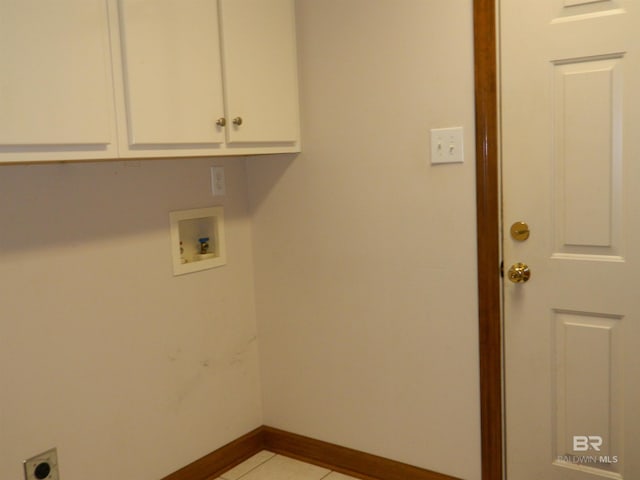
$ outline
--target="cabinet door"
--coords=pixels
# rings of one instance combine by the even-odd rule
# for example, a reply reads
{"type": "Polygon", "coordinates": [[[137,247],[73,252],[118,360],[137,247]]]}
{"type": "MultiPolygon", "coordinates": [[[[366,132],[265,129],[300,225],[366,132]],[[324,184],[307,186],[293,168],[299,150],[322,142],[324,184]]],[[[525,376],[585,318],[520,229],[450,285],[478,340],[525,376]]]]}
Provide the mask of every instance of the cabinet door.
{"type": "Polygon", "coordinates": [[[217,1],[213,0],[119,0],[122,64],[126,109],[127,138],[122,140],[129,145],[129,153],[138,149],[144,151],[167,149],[169,153],[196,153],[198,149],[212,148],[224,141],[224,128],[216,125],[216,121],[224,116],[222,96],[217,1]]]}
{"type": "Polygon", "coordinates": [[[222,31],[224,83],[228,121],[227,138],[228,143],[243,143],[296,142],[299,137],[298,100],[296,56],[295,20],[293,0],[220,0],[221,24],[222,31]],[[241,126],[233,123],[234,118],[242,118],[241,126]]]}
{"type": "Polygon", "coordinates": [[[116,155],[115,121],[110,56],[107,4],[105,0],[0,0],[0,162],[55,159],[112,157],[116,155]]]}

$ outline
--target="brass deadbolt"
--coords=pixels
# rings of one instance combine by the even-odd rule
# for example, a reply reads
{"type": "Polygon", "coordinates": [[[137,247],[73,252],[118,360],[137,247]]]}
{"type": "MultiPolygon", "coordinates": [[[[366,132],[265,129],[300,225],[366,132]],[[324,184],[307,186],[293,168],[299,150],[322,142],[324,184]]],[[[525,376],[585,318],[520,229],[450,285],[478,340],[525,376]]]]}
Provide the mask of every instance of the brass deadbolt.
{"type": "Polygon", "coordinates": [[[528,239],[530,235],[529,227],[527,223],[520,221],[521,222],[516,222],[511,226],[510,231],[512,238],[517,241],[524,241],[528,239]]]}

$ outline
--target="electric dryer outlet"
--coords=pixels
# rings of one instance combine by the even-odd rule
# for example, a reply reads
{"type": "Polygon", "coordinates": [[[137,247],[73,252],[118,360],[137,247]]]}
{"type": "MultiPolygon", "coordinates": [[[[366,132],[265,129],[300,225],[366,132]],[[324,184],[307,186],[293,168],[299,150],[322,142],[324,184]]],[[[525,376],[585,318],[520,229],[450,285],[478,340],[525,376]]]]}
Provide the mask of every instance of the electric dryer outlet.
{"type": "Polygon", "coordinates": [[[58,465],[57,448],[53,448],[24,461],[25,480],[60,480],[58,465]]]}

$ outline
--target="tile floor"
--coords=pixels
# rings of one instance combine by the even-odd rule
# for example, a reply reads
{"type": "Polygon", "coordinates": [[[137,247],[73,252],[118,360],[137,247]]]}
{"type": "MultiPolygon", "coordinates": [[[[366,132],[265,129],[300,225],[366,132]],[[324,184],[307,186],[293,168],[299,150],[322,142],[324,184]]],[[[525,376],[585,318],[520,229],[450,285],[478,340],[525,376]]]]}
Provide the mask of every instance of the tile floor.
{"type": "Polygon", "coordinates": [[[358,480],[352,477],[317,466],[266,451],[262,451],[230,470],[220,476],[217,480],[336,480],[358,480]]]}

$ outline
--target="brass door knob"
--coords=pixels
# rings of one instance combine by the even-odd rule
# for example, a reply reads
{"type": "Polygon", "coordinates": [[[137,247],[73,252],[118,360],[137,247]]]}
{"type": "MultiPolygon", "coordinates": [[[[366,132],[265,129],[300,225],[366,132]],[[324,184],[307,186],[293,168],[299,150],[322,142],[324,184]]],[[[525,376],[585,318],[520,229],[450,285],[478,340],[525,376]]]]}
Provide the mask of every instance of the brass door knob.
{"type": "Polygon", "coordinates": [[[219,127],[223,127],[226,126],[226,118],[222,117],[221,117],[216,121],[216,125],[219,127]]]}
{"type": "Polygon", "coordinates": [[[233,119],[233,123],[235,126],[239,126],[242,125],[243,121],[242,117],[237,117],[233,119]]]}
{"type": "Polygon", "coordinates": [[[530,279],[531,273],[529,268],[526,264],[522,263],[516,263],[510,267],[507,275],[509,280],[514,283],[525,283],[530,279]]]}

